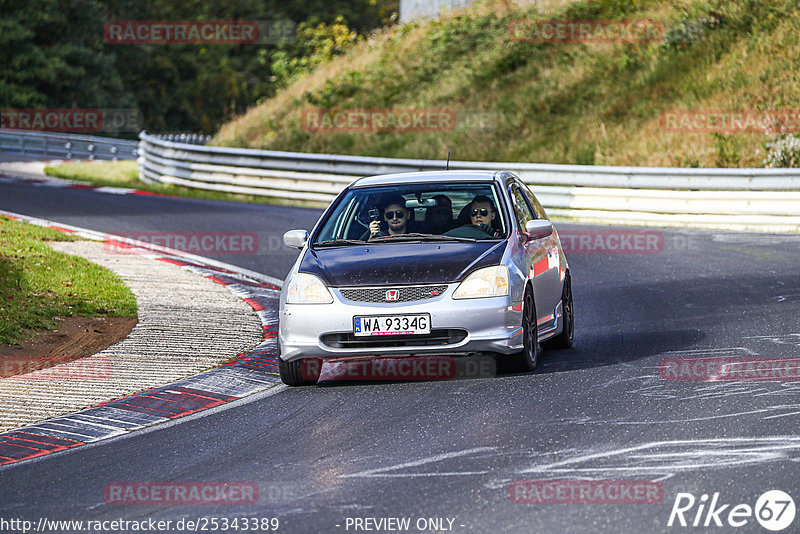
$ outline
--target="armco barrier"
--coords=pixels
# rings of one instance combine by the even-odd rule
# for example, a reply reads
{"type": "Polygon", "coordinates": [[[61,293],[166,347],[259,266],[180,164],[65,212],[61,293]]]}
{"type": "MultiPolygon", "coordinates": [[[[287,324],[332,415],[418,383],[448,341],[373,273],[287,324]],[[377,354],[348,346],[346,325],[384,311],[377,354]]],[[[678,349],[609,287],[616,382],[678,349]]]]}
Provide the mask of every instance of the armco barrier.
{"type": "MultiPolygon", "coordinates": [[[[512,171],[530,185],[550,214],[590,222],[688,226],[769,231],[800,231],[800,169],[709,169],[590,166],[452,161],[449,167],[454,170],[479,169],[512,171]]],[[[444,169],[444,161],[314,154],[201,146],[169,141],[141,132],[138,163],[140,177],[147,182],[169,183],[204,189],[316,202],[323,204],[330,202],[339,191],[357,177],[376,174],[444,169]]]]}
{"type": "Polygon", "coordinates": [[[68,160],[77,159],[100,160],[132,160],[137,158],[137,141],[92,136],[51,132],[44,132],[8,129],[1,129],[0,134],[0,152],[4,155],[21,156],[27,159],[40,158],[44,160],[49,159],[61,159],[68,160]]]}

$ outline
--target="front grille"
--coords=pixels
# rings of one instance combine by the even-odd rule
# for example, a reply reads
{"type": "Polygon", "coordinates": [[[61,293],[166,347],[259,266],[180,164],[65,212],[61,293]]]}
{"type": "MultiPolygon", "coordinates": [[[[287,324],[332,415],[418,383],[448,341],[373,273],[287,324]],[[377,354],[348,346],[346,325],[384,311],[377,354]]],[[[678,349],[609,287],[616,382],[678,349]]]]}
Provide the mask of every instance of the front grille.
{"type": "Polygon", "coordinates": [[[342,288],[340,291],[343,297],[348,300],[358,302],[380,303],[393,302],[411,302],[433,298],[442,295],[446,290],[448,286],[444,285],[406,286],[391,287],[391,286],[368,288],[342,288]],[[386,297],[387,290],[396,290],[400,293],[396,300],[389,301],[386,297]]]}
{"type": "Polygon", "coordinates": [[[460,329],[437,329],[423,335],[393,335],[362,337],[357,337],[350,333],[344,333],[328,334],[321,336],[322,343],[330,348],[347,349],[380,348],[401,347],[445,346],[459,343],[467,337],[467,331],[460,329]]]}

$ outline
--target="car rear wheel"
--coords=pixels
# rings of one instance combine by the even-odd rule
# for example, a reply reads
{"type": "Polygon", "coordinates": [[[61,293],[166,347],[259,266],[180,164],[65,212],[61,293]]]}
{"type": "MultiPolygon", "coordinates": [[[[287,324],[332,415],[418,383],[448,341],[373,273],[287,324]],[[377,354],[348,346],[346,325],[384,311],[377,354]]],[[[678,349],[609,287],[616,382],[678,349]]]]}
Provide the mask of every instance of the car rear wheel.
{"type": "Polygon", "coordinates": [[[319,374],[319,363],[317,360],[304,362],[304,360],[285,361],[278,355],[278,362],[280,377],[283,383],[289,386],[304,386],[316,384],[319,374]]]}
{"type": "Polygon", "coordinates": [[[527,288],[523,302],[523,318],[522,322],[523,336],[523,350],[516,355],[518,362],[518,367],[524,371],[534,371],[537,365],[538,361],[539,346],[538,341],[538,333],[535,304],[532,291],[527,288]]]}
{"type": "Polygon", "coordinates": [[[573,345],[574,333],[574,315],[572,294],[571,287],[571,278],[568,273],[565,278],[561,299],[562,307],[563,327],[562,332],[558,335],[541,343],[542,349],[557,349],[568,348],[573,345]]]}

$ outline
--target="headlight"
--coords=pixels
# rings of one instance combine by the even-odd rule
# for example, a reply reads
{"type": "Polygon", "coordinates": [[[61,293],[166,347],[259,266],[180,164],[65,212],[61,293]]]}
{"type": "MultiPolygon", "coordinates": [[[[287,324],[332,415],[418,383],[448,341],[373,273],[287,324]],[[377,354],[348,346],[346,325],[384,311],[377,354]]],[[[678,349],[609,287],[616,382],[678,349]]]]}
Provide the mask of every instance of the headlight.
{"type": "Polygon", "coordinates": [[[333,298],[324,283],[316,276],[305,273],[299,273],[294,276],[289,284],[287,291],[287,304],[328,304],[333,302],[333,298]]]}
{"type": "Polygon", "coordinates": [[[465,299],[504,296],[509,295],[509,276],[507,267],[500,265],[479,269],[468,276],[458,287],[453,295],[453,299],[465,299]]]}

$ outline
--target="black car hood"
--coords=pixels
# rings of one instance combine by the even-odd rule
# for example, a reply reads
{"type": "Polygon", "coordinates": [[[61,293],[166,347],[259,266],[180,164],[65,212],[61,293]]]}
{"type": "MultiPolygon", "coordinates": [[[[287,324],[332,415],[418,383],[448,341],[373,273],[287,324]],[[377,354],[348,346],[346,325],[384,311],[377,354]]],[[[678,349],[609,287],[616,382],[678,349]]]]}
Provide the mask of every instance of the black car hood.
{"type": "Polygon", "coordinates": [[[316,275],[323,279],[328,285],[336,287],[446,283],[458,281],[477,268],[499,264],[506,246],[506,242],[449,242],[445,241],[371,244],[311,249],[307,250],[299,267],[299,271],[316,275]]]}

